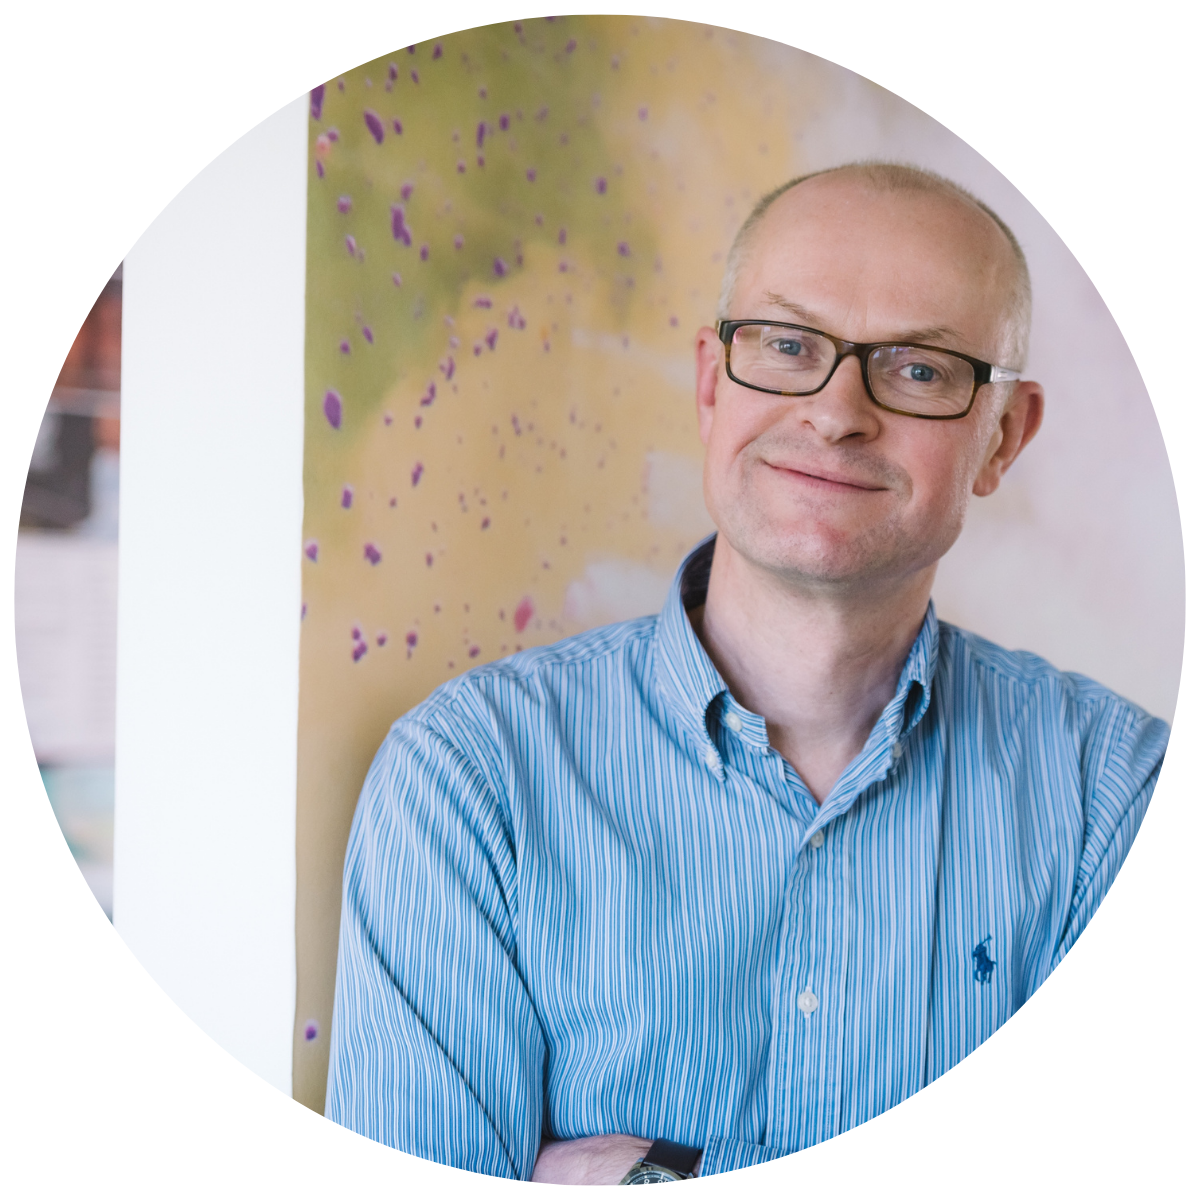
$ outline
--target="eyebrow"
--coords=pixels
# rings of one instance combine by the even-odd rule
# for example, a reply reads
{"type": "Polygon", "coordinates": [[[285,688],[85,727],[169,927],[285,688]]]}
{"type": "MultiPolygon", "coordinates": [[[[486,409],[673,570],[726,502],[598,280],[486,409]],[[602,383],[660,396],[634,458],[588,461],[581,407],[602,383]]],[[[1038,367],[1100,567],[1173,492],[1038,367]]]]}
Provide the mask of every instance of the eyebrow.
{"type": "MultiPolygon", "coordinates": [[[[931,326],[901,330],[884,341],[924,343],[963,341],[961,334],[950,326],[931,326]]],[[[801,305],[773,292],[767,292],[765,298],[769,304],[783,309],[796,318],[798,322],[807,326],[818,328],[819,316],[806,309],[801,305]]]]}

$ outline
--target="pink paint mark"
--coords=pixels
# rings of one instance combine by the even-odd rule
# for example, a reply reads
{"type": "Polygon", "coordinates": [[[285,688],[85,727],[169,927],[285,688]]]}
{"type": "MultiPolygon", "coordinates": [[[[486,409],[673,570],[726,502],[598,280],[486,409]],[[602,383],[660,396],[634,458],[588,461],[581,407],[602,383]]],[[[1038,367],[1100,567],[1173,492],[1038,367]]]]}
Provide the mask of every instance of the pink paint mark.
{"type": "Polygon", "coordinates": [[[436,383],[431,380],[426,390],[419,401],[421,406],[428,406],[432,404],[436,397],[436,383]]]}
{"type": "Polygon", "coordinates": [[[559,229],[558,238],[558,243],[561,245],[565,245],[567,240],[567,231],[565,227],[559,229]]]}
{"type": "Polygon", "coordinates": [[[648,116],[648,107],[644,105],[639,107],[638,114],[639,119],[643,121],[647,120],[648,116]]]}
{"type": "Polygon", "coordinates": [[[386,426],[390,426],[393,422],[393,415],[389,412],[385,412],[383,415],[383,421],[386,426]]]}
{"type": "Polygon", "coordinates": [[[393,82],[397,80],[399,70],[398,65],[394,63],[389,63],[388,70],[388,77],[389,81],[393,82]]]}
{"type": "Polygon", "coordinates": [[[504,277],[508,272],[508,264],[501,258],[498,257],[494,260],[493,267],[494,274],[498,277],[504,277]]]}
{"type": "Polygon", "coordinates": [[[418,73],[416,69],[412,69],[410,72],[410,77],[414,84],[419,84],[419,77],[418,73]]]}
{"type": "Polygon", "coordinates": [[[339,345],[339,349],[342,354],[351,354],[351,346],[348,340],[343,339],[339,345]]]}
{"type": "Polygon", "coordinates": [[[323,405],[324,414],[330,426],[336,430],[341,428],[343,411],[342,398],[336,390],[331,389],[325,393],[323,405]]]}
{"type": "Polygon", "coordinates": [[[500,113],[498,120],[498,124],[501,131],[508,131],[510,122],[509,114],[505,113],[500,113]]]}
{"type": "Polygon", "coordinates": [[[602,195],[606,193],[607,189],[607,180],[603,177],[598,177],[595,182],[595,189],[598,194],[602,195]]]}
{"type": "Polygon", "coordinates": [[[352,198],[347,195],[343,195],[338,198],[337,205],[337,209],[339,213],[345,214],[350,212],[352,207],[352,198]]]}
{"type": "Polygon", "coordinates": [[[420,248],[420,257],[422,261],[427,261],[429,254],[429,243],[424,243],[420,248]]]}
{"type": "Polygon", "coordinates": [[[354,491],[352,485],[345,485],[342,491],[341,498],[341,505],[344,509],[348,509],[352,506],[354,495],[354,491]]]}
{"type": "Polygon", "coordinates": [[[669,319],[669,323],[672,328],[677,327],[679,323],[677,316],[671,315],[669,319]]]}
{"type": "Polygon", "coordinates": [[[453,245],[456,250],[461,250],[464,245],[464,240],[463,235],[459,234],[454,237],[453,245]]]}
{"type": "Polygon", "coordinates": [[[484,340],[489,350],[494,350],[495,348],[498,335],[498,331],[495,327],[487,331],[484,340]]]}
{"type": "Polygon", "coordinates": [[[381,560],[382,556],[375,544],[371,542],[367,542],[364,546],[364,557],[373,565],[377,565],[381,560]]]}
{"type": "Polygon", "coordinates": [[[389,500],[389,507],[394,508],[397,506],[397,497],[392,496],[389,500]]]}
{"type": "Polygon", "coordinates": [[[305,1024],[304,1031],[304,1036],[306,1041],[314,1041],[319,1035],[319,1026],[317,1020],[310,1020],[305,1024]]]}
{"type": "Polygon", "coordinates": [[[473,346],[473,352],[475,356],[479,356],[482,352],[483,348],[483,344],[480,342],[475,342],[473,346]]]}
{"type": "Polygon", "coordinates": [[[490,309],[492,306],[492,300],[486,296],[478,296],[474,301],[474,307],[484,309],[490,309]]]}
{"type": "Polygon", "coordinates": [[[360,642],[355,644],[352,651],[352,660],[356,663],[368,652],[368,645],[364,642],[360,642]]]}
{"type": "Polygon", "coordinates": [[[564,52],[568,54],[573,53],[577,46],[576,38],[569,39],[564,48],[564,52]]]}
{"type": "Polygon", "coordinates": [[[536,168],[530,167],[526,169],[525,173],[528,182],[532,183],[536,181],[537,173],[536,168]]]}
{"type": "Polygon", "coordinates": [[[468,651],[468,656],[473,659],[479,656],[480,652],[480,647],[477,645],[471,645],[468,651]]]}
{"type": "Polygon", "coordinates": [[[427,567],[432,567],[434,562],[434,558],[433,553],[427,552],[425,556],[425,560],[427,567]]]}
{"type": "Polygon", "coordinates": [[[457,172],[461,174],[466,172],[466,165],[464,161],[458,159],[457,166],[457,172]]]}
{"type": "Polygon", "coordinates": [[[565,260],[561,260],[559,264],[558,269],[560,273],[565,273],[569,271],[569,263],[565,260]]]}
{"type": "Polygon", "coordinates": [[[373,344],[373,332],[370,326],[363,325],[362,332],[364,338],[369,344],[373,344]]]}
{"type": "Polygon", "coordinates": [[[443,53],[443,48],[441,42],[435,45],[432,55],[432,59],[436,60],[441,58],[443,53]]]}
{"type": "Polygon", "coordinates": [[[511,423],[516,436],[521,436],[522,430],[517,414],[513,414],[511,418],[511,423]]]}
{"type": "Polygon", "coordinates": [[[455,371],[455,361],[452,356],[448,356],[443,362],[439,363],[439,368],[445,376],[447,383],[453,378],[455,371]]]}
{"type": "Polygon", "coordinates": [[[418,414],[414,419],[414,424],[417,429],[420,429],[422,425],[422,417],[418,414]]]}
{"type": "Polygon", "coordinates": [[[476,161],[479,168],[483,168],[485,164],[484,156],[478,153],[476,161]]]}
{"type": "Polygon", "coordinates": [[[628,257],[631,255],[631,251],[628,242],[624,241],[617,242],[617,254],[623,257],[628,257]]]}
{"type": "Polygon", "coordinates": [[[318,178],[324,178],[325,172],[324,165],[319,159],[315,165],[318,178]]]}
{"type": "Polygon", "coordinates": [[[401,287],[403,281],[401,275],[397,272],[392,273],[392,282],[395,287],[401,287]]]}
{"type": "Polygon", "coordinates": [[[423,463],[417,462],[412,469],[411,474],[411,482],[413,487],[416,487],[422,477],[424,470],[423,463]]]}
{"type": "Polygon", "coordinates": [[[401,186],[400,192],[401,198],[403,202],[407,203],[410,199],[414,189],[414,184],[410,182],[407,182],[401,186]]]}
{"type": "Polygon", "coordinates": [[[482,148],[487,132],[487,123],[482,121],[478,123],[476,133],[476,144],[477,148],[482,148]]]}
{"type": "Polygon", "coordinates": [[[488,529],[490,526],[490,517],[485,516],[482,521],[481,525],[481,529],[484,530],[488,529]]]}
{"type": "Polygon", "coordinates": [[[325,135],[328,141],[335,144],[339,139],[340,135],[338,129],[335,127],[331,127],[326,131],[325,135]]]}
{"type": "Polygon", "coordinates": [[[543,104],[535,114],[535,119],[542,122],[548,115],[548,106],[544,105],[543,104]]]}
{"type": "Polygon", "coordinates": [[[409,631],[406,635],[405,639],[407,650],[407,657],[411,658],[413,651],[417,645],[418,637],[416,631],[409,631]]]}
{"type": "Polygon", "coordinates": [[[345,238],[345,243],[348,253],[352,256],[356,256],[358,248],[356,240],[353,236],[348,234],[345,238]]]}
{"type": "Polygon", "coordinates": [[[352,641],[357,641],[362,640],[362,636],[361,627],[357,624],[352,627],[351,634],[352,641]]]}
{"type": "Polygon", "coordinates": [[[314,540],[310,540],[305,544],[304,551],[306,557],[314,563],[318,561],[318,543],[314,540]]]}
{"type": "Polygon", "coordinates": [[[519,307],[514,306],[507,315],[508,324],[510,328],[521,330],[526,327],[526,320],[520,312],[519,307]]]}
{"type": "Polygon", "coordinates": [[[514,627],[518,633],[523,633],[534,613],[534,602],[529,596],[525,596],[519,603],[514,613],[514,627]]]}
{"type": "Polygon", "coordinates": [[[303,620],[306,616],[307,610],[307,606],[306,602],[302,602],[301,613],[301,619],[303,620]]]}
{"type": "Polygon", "coordinates": [[[377,646],[381,647],[385,646],[388,640],[388,636],[386,632],[381,630],[377,632],[375,639],[377,646]]]}

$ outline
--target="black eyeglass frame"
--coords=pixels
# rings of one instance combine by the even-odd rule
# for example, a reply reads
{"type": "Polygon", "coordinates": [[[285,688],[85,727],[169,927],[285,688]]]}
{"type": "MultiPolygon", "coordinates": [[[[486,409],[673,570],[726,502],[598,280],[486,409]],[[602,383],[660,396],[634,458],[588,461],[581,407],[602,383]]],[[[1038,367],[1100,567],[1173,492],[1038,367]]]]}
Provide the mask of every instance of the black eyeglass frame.
{"type": "Polygon", "coordinates": [[[986,383],[1014,382],[1020,379],[1019,372],[983,361],[966,354],[943,347],[903,341],[889,341],[874,343],[857,343],[838,338],[822,330],[790,323],[759,319],[722,319],[717,322],[716,331],[725,348],[726,375],[735,383],[765,393],[786,396],[806,396],[816,394],[826,386],[844,359],[853,355],[859,359],[863,383],[869,399],[880,408],[901,415],[930,420],[954,420],[968,416],[980,387],[986,383]],[[974,373],[973,390],[965,409],[953,414],[924,414],[886,405],[876,397],[870,383],[868,361],[873,351],[893,347],[908,347],[933,351],[959,358],[972,366],[974,373]],[[766,326],[812,333],[824,338],[835,346],[836,357],[825,379],[815,388],[796,392],[767,388],[749,383],[737,377],[731,367],[731,347],[736,330],[745,326],[766,326]]]}

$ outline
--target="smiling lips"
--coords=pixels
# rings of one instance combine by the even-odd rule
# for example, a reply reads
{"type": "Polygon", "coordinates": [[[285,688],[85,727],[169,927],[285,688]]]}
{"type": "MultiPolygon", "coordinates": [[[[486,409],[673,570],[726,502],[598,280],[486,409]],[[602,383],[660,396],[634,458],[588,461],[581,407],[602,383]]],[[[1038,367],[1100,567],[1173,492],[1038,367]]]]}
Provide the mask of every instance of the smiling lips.
{"type": "Polygon", "coordinates": [[[862,493],[884,491],[886,487],[880,484],[854,478],[826,468],[814,469],[804,469],[767,462],[767,466],[796,480],[823,490],[851,493],[862,493]]]}

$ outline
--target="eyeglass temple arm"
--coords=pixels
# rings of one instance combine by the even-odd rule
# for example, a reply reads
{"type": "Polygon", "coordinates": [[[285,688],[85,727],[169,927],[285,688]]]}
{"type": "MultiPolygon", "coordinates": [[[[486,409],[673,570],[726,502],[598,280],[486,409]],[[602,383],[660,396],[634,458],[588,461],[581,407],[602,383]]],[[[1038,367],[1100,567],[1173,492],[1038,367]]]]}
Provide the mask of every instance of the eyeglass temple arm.
{"type": "Polygon", "coordinates": [[[993,365],[991,366],[989,382],[993,383],[1018,381],[1021,374],[1017,371],[993,365]]]}

